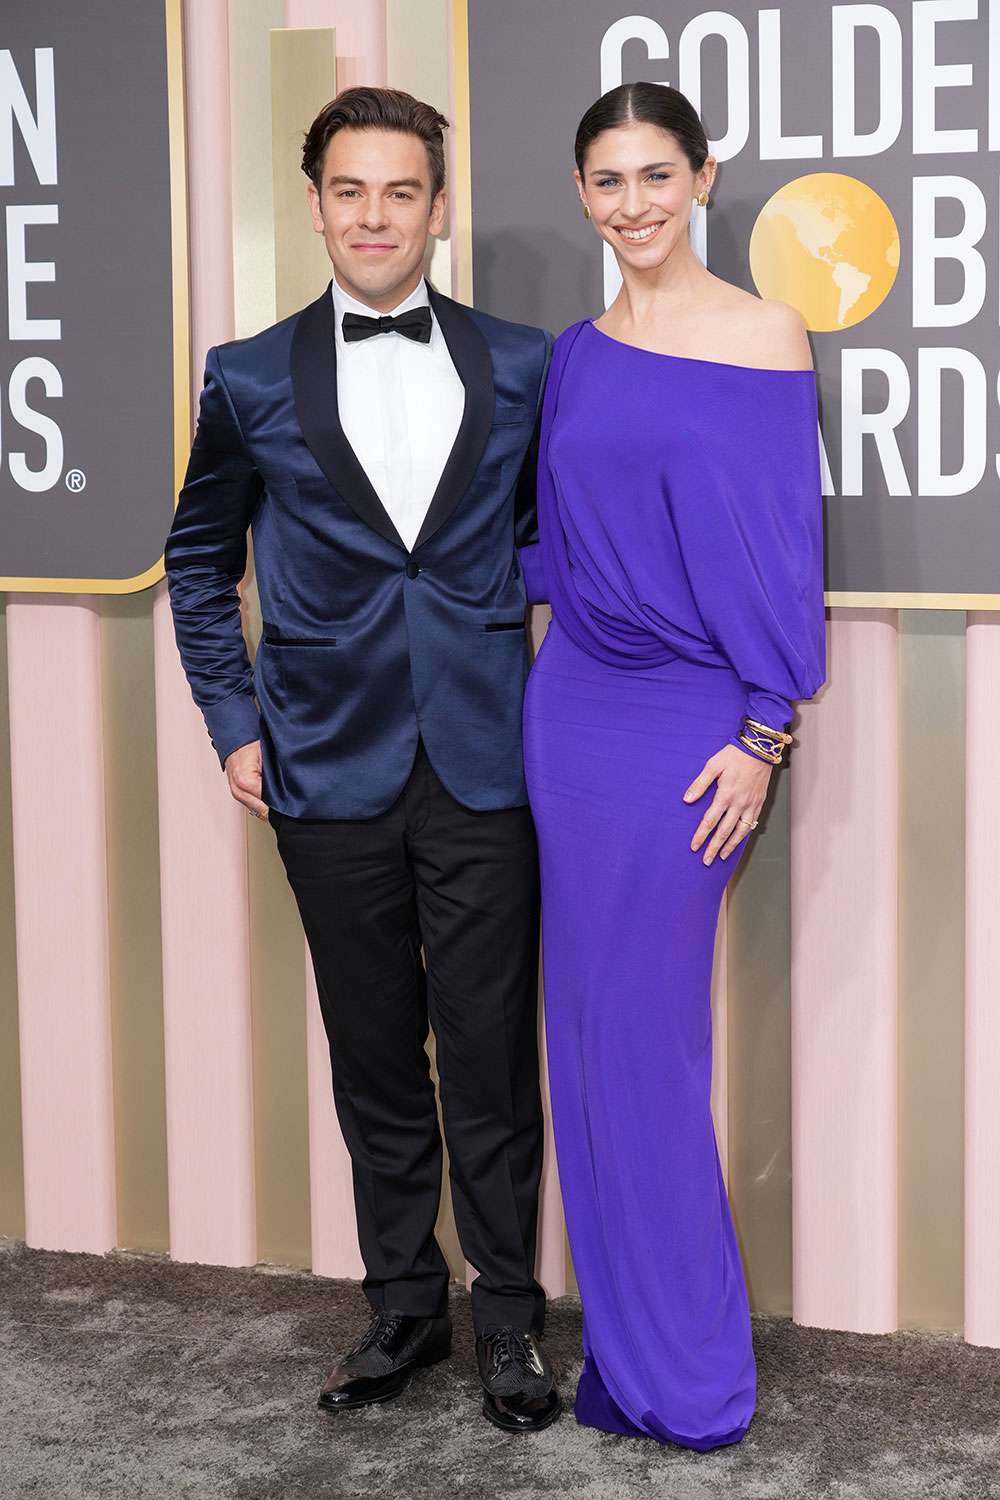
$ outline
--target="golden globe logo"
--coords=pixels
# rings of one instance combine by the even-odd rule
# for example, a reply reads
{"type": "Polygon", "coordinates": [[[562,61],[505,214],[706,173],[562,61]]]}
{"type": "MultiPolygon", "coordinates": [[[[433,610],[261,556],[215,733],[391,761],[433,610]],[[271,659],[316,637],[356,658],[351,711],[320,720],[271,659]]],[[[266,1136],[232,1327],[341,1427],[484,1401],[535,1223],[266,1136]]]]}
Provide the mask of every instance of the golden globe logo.
{"type": "Polygon", "coordinates": [[[900,237],[893,215],[882,198],[867,184],[841,173],[814,173],[794,179],[774,193],[759,213],[750,238],[750,268],[756,288],[762,297],[784,300],[797,308],[811,331],[824,332],[847,329],[863,321],[880,306],[893,286],[900,264],[900,237]]]}

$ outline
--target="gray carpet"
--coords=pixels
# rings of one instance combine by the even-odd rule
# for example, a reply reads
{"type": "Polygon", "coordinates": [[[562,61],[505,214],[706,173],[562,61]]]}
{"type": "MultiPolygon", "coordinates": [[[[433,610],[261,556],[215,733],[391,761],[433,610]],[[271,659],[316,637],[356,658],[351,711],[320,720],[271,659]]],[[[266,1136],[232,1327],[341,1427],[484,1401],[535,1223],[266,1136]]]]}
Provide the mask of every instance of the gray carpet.
{"type": "MultiPolygon", "coordinates": [[[[705,1455],[579,1428],[570,1414],[536,1438],[507,1437],[488,1426],[480,1415],[467,1295],[453,1291],[456,1349],[451,1361],[421,1375],[400,1402],[353,1415],[330,1418],[313,1406],[330,1354],[366,1323],[366,1306],[356,1286],[294,1273],[226,1270],[121,1254],[104,1257],[36,1251],[0,1241],[0,1496],[74,1500],[309,1496],[410,1500],[633,1500],[772,1500],[860,1500],[1000,1497],[1000,1352],[969,1347],[952,1334],[868,1336],[801,1328],[784,1319],[754,1319],[760,1406],[742,1443],[705,1455]]],[[[547,1348],[568,1397],[579,1369],[579,1305],[566,1297],[550,1307],[547,1348]]]]}

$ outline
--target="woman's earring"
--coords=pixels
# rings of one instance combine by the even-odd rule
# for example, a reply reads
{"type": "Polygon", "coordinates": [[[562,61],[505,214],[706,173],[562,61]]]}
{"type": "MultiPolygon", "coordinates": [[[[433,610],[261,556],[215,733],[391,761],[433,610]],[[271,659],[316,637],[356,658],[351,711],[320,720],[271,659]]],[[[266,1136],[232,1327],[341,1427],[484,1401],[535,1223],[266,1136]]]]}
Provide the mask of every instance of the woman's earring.
{"type": "Polygon", "coordinates": [[[589,221],[591,218],[591,211],[588,204],[584,203],[583,206],[583,212],[585,219],[589,221]]]}
{"type": "Polygon", "coordinates": [[[707,206],[709,199],[709,195],[707,190],[703,190],[698,196],[696,200],[699,205],[703,208],[707,206]]]}

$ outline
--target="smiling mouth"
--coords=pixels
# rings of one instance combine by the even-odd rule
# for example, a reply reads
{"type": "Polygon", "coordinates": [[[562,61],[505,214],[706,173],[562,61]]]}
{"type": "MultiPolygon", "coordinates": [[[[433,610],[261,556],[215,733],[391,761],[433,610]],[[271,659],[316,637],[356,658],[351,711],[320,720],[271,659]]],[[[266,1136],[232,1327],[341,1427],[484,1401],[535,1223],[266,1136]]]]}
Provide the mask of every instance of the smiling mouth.
{"type": "Polygon", "coordinates": [[[352,248],[356,250],[367,251],[390,251],[396,248],[395,246],[381,242],[357,242],[353,244],[352,248]]]}
{"type": "Polygon", "coordinates": [[[629,243],[643,243],[653,238],[659,229],[665,221],[658,221],[657,223],[636,228],[617,225],[613,226],[618,234],[629,243]]]}

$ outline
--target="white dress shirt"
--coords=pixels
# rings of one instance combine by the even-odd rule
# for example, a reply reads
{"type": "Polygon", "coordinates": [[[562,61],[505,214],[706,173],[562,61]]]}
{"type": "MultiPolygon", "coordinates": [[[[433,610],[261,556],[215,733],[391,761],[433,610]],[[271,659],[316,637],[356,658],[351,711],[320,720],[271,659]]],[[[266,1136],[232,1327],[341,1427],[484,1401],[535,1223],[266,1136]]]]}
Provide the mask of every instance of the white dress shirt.
{"type": "MultiPolygon", "coordinates": [[[[332,285],[336,329],[337,397],[341,424],[348,440],[406,547],[412,550],[458,432],[464,410],[465,392],[432,309],[431,341],[426,345],[396,333],[380,334],[347,344],[343,337],[342,322],[345,311],[376,318],[380,313],[341,290],[335,276],[332,285]]],[[[392,317],[429,303],[426,283],[422,278],[417,288],[393,310],[392,317]]]]}

